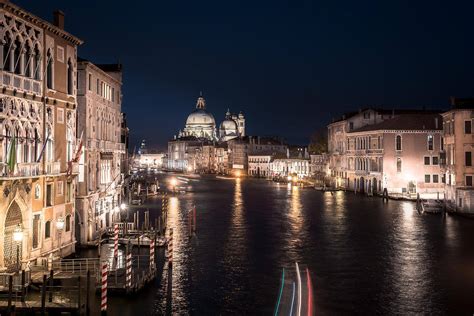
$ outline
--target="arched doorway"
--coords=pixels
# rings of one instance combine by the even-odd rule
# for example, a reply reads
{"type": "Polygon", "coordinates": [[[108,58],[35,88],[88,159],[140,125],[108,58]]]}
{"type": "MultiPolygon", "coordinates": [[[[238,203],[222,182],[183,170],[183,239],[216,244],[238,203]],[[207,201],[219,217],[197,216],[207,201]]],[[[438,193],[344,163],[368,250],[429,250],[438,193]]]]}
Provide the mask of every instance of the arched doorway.
{"type": "MultiPolygon", "coordinates": [[[[17,245],[13,238],[13,233],[15,229],[18,225],[22,223],[22,217],[20,208],[16,202],[13,202],[10,206],[7,213],[5,221],[4,236],[4,267],[9,271],[16,270],[17,264],[17,245]]],[[[19,257],[21,261],[22,255],[22,246],[20,245],[19,250],[20,250],[19,257]]]]}

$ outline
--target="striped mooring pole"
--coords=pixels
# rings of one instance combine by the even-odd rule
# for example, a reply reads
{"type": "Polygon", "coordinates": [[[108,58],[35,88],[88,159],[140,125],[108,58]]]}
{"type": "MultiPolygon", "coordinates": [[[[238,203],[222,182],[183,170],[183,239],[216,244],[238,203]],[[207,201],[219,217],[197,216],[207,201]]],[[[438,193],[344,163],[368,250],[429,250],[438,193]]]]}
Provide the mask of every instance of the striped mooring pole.
{"type": "Polygon", "coordinates": [[[169,234],[168,247],[168,261],[171,266],[173,259],[173,228],[170,228],[169,234]]]}
{"type": "Polygon", "coordinates": [[[149,261],[150,265],[150,269],[152,272],[155,268],[155,240],[152,238],[150,238],[150,257],[149,261]]]}
{"type": "Polygon", "coordinates": [[[103,262],[102,266],[102,270],[101,289],[101,312],[106,315],[107,309],[107,280],[108,266],[107,262],[103,262]]]}
{"type": "Polygon", "coordinates": [[[132,254],[127,245],[126,265],[126,287],[129,291],[131,289],[132,285],[132,254]]]}
{"type": "Polygon", "coordinates": [[[119,231],[118,224],[115,224],[114,227],[114,254],[115,262],[117,262],[118,258],[118,243],[119,231]]]}

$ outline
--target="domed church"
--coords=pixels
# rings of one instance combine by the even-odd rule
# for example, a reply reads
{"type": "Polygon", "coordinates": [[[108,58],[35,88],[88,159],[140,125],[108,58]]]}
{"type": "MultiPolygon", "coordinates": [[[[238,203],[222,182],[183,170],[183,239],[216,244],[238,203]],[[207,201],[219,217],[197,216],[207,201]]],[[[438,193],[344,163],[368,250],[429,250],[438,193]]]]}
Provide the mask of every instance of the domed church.
{"type": "Polygon", "coordinates": [[[197,98],[196,109],[188,116],[184,130],[179,132],[178,138],[193,137],[200,139],[205,139],[211,141],[220,141],[225,142],[234,138],[245,136],[245,118],[241,111],[239,114],[232,114],[228,109],[224,119],[219,127],[219,136],[216,132],[216,123],[213,115],[206,110],[206,102],[202,95],[197,98]]]}

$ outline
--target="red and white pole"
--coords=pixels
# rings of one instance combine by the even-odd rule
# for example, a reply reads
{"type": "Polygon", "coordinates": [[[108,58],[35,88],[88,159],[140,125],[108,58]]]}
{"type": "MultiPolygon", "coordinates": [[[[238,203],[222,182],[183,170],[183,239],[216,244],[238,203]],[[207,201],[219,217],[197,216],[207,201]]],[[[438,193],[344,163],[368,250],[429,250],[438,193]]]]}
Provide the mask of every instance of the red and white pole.
{"type": "Polygon", "coordinates": [[[127,289],[130,289],[132,286],[132,255],[131,251],[128,251],[126,259],[126,285],[127,289]]]}
{"type": "Polygon", "coordinates": [[[172,264],[173,258],[173,228],[170,228],[168,243],[168,260],[169,264],[172,264]]]}
{"type": "Polygon", "coordinates": [[[108,265],[105,261],[102,265],[102,270],[101,289],[101,312],[106,313],[107,309],[107,281],[108,265]]]}
{"type": "Polygon", "coordinates": [[[118,224],[115,224],[114,227],[114,257],[117,261],[118,255],[118,243],[119,231],[118,224]]]}
{"type": "Polygon", "coordinates": [[[152,272],[155,268],[155,242],[153,238],[150,238],[150,261],[149,259],[150,265],[150,269],[152,272]]]}

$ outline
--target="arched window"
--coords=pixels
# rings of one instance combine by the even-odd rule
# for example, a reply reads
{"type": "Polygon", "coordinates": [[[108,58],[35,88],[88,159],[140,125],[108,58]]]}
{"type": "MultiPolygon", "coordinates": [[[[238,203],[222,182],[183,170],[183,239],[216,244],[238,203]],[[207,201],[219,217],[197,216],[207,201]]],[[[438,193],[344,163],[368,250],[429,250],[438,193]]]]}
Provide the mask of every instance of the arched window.
{"type": "Polygon", "coordinates": [[[25,138],[23,141],[23,162],[28,163],[26,162],[30,162],[30,148],[31,132],[28,126],[25,129],[25,138]]]}
{"type": "Polygon", "coordinates": [[[34,141],[33,156],[34,158],[33,162],[37,162],[35,161],[39,158],[40,148],[40,138],[38,130],[38,128],[35,128],[34,131],[34,141]]]}
{"type": "Polygon", "coordinates": [[[396,138],[396,149],[397,151],[401,151],[402,149],[402,140],[401,135],[397,135],[396,138]]]}
{"type": "Polygon", "coordinates": [[[33,51],[29,43],[27,43],[26,46],[25,53],[26,51],[25,62],[25,67],[24,65],[25,70],[24,72],[26,77],[32,77],[32,66],[34,58],[33,51]]]}
{"type": "Polygon", "coordinates": [[[35,80],[41,80],[41,54],[39,49],[38,46],[36,46],[34,52],[34,63],[32,69],[33,67],[33,76],[35,80]]]}
{"type": "Polygon", "coordinates": [[[67,215],[66,217],[65,224],[65,231],[68,232],[71,230],[71,215],[67,215]]]}
{"type": "Polygon", "coordinates": [[[17,74],[22,74],[22,67],[23,49],[23,45],[19,38],[18,37],[15,41],[14,60],[14,72],[17,74]]]}
{"type": "Polygon", "coordinates": [[[428,150],[433,150],[434,148],[434,143],[433,139],[434,141],[433,135],[428,135],[427,140],[427,144],[428,150]]]}
{"type": "Polygon", "coordinates": [[[3,46],[3,59],[2,63],[3,67],[2,68],[8,71],[11,71],[11,68],[10,57],[12,53],[13,46],[12,44],[13,42],[9,33],[7,33],[5,37],[5,42],[3,46]]]}
{"type": "Polygon", "coordinates": [[[45,239],[50,238],[51,236],[51,221],[47,221],[45,224],[45,239]]]}
{"type": "Polygon", "coordinates": [[[67,133],[66,137],[67,142],[66,153],[66,161],[68,162],[72,160],[73,158],[73,150],[74,134],[72,129],[69,125],[67,128],[67,133]]]}
{"type": "Polygon", "coordinates": [[[50,50],[48,50],[47,57],[46,74],[46,78],[47,88],[49,89],[53,89],[53,58],[52,54],[50,50]]]}
{"type": "Polygon", "coordinates": [[[67,69],[67,94],[72,95],[73,93],[73,65],[70,59],[68,60],[67,69]]]}
{"type": "Polygon", "coordinates": [[[46,160],[47,162],[51,162],[54,161],[53,155],[54,155],[53,141],[52,137],[53,137],[52,133],[52,129],[51,126],[48,126],[47,129],[47,134],[46,153],[46,160]]]}

